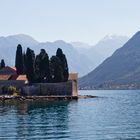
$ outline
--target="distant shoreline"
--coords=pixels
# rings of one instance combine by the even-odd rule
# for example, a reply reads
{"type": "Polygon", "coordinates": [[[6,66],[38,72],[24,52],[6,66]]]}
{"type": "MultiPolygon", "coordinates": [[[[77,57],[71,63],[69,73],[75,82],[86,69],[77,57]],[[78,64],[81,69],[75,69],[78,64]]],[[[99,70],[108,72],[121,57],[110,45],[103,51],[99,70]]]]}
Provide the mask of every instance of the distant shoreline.
{"type": "Polygon", "coordinates": [[[135,88],[129,89],[130,88],[126,89],[120,89],[122,88],[118,89],[112,88],[113,89],[107,88],[109,89],[100,89],[96,88],[98,89],[77,89],[80,90],[140,90],[140,88],[134,89],[135,88]]]}

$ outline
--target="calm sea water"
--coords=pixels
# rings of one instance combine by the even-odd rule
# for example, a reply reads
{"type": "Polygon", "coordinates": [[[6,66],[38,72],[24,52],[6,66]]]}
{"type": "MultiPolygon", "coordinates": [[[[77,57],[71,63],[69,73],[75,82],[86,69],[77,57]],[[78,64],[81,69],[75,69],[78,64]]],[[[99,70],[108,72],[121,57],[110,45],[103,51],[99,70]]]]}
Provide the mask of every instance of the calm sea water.
{"type": "Polygon", "coordinates": [[[79,99],[78,101],[74,101],[68,102],[69,101],[49,102],[39,102],[17,103],[12,103],[0,104],[0,139],[46,139],[55,140],[59,139],[64,140],[74,140],[78,139],[83,140],[139,140],[140,138],[140,91],[79,91],[79,94],[97,95],[99,98],[89,99],[79,99]]]}

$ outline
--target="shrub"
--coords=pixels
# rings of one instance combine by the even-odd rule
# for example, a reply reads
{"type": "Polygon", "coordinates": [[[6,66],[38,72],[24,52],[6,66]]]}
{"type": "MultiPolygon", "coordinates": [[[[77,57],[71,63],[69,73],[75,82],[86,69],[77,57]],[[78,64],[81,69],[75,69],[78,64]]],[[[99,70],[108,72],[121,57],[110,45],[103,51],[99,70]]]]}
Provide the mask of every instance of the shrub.
{"type": "Polygon", "coordinates": [[[16,87],[12,86],[9,86],[8,89],[8,94],[15,95],[19,95],[19,92],[16,87]]]}

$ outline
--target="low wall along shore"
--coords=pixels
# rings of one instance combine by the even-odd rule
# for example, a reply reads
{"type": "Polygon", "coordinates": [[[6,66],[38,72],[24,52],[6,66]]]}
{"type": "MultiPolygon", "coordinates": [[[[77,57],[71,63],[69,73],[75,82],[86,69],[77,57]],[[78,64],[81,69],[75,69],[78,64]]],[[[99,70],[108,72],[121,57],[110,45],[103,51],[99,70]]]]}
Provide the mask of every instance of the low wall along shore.
{"type": "Polygon", "coordinates": [[[76,88],[77,89],[75,86],[77,85],[72,81],[67,81],[69,82],[55,83],[37,83],[30,85],[32,86],[27,86],[23,87],[22,91],[23,93],[24,94],[29,96],[34,95],[50,96],[58,96],[56,95],[61,96],[77,96],[77,92],[76,88]]]}
{"type": "Polygon", "coordinates": [[[72,81],[57,83],[37,83],[30,85],[25,85],[24,82],[20,81],[14,81],[11,80],[7,81],[0,81],[0,94],[2,94],[2,87],[5,86],[14,86],[20,89],[21,89],[22,94],[28,96],[38,95],[41,96],[78,96],[77,89],[77,81],[72,81]]]}

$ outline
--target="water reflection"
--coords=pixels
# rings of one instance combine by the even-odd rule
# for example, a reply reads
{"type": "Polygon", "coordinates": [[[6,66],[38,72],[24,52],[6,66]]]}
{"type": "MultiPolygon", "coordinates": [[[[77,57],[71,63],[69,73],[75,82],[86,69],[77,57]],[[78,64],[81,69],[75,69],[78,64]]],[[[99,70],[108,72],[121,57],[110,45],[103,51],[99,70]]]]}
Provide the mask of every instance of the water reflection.
{"type": "MultiPolygon", "coordinates": [[[[8,117],[8,114],[11,114],[10,122],[5,120],[6,124],[4,124],[4,125],[0,131],[0,136],[4,138],[5,134],[4,130],[7,125],[11,123],[13,124],[11,132],[12,131],[14,131],[14,134],[12,134],[13,138],[24,139],[31,137],[34,138],[40,137],[45,138],[57,138],[55,139],[62,138],[69,138],[68,131],[69,111],[68,107],[69,103],[68,101],[57,101],[51,102],[41,101],[31,101],[29,102],[11,102],[4,104],[0,104],[0,117],[8,117]]],[[[0,121],[0,125],[1,123],[3,121],[0,121]]]]}

